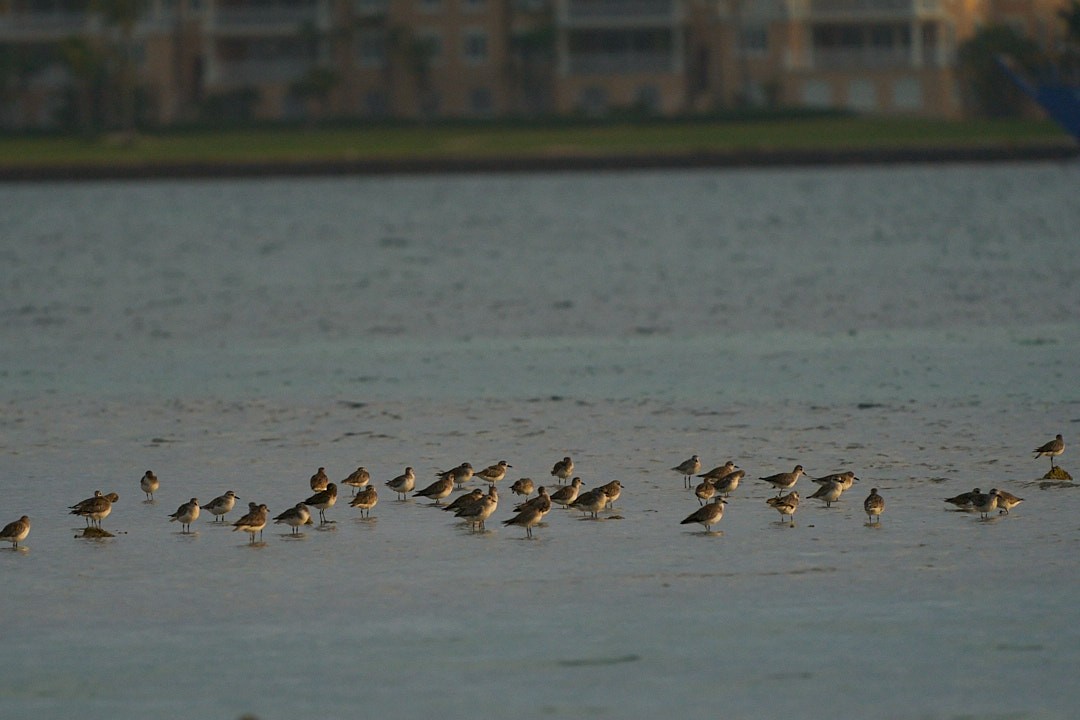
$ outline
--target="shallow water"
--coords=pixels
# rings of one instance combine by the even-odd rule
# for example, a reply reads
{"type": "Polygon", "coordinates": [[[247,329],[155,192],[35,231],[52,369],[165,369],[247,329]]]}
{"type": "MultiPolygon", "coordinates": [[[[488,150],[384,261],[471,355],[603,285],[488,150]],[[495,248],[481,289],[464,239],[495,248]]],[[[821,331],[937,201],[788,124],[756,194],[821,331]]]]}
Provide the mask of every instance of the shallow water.
{"type": "Polygon", "coordinates": [[[726,716],[1071,717],[1078,634],[1069,621],[1078,578],[1074,487],[1039,483],[1050,463],[1028,452],[1058,432],[1075,441],[1078,329],[1076,164],[133,184],[0,186],[0,313],[2,522],[26,513],[35,521],[23,552],[0,552],[0,634],[10,663],[0,678],[0,707],[32,717],[259,716],[394,714],[653,717],[659,713],[726,716]],[[187,537],[166,516],[193,495],[204,501],[229,489],[278,513],[308,496],[307,478],[321,465],[338,481],[362,463],[371,470],[382,499],[367,521],[342,500],[327,513],[336,523],[293,540],[282,526],[267,527],[262,545],[200,517],[187,537]],[[396,502],[382,483],[412,464],[423,482],[466,459],[479,468],[503,458],[514,464],[488,533],[472,533],[422,501],[396,502]],[[509,481],[525,475],[546,483],[552,463],[568,453],[588,487],[619,478],[626,487],[615,511],[597,522],[555,509],[531,539],[497,522],[510,516],[509,481]],[[748,471],[714,535],[678,523],[698,505],[670,468],[694,452],[710,467],[731,458],[748,471]],[[816,475],[851,467],[862,480],[831,510],[805,499],[791,526],[763,502],[773,491],[755,479],[797,464],[816,475]],[[950,511],[940,500],[975,486],[1005,488],[1027,499],[1006,518],[950,511]],[[99,488],[121,493],[103,542],[73,539],[83,523],[64,508],[99,488]],[[875,485],[888,502],[880,527],[868,527],[860,502],[875,485]],[[156,504],[144,504],[137,480],[150,467],[163,480],[156,504]]]}

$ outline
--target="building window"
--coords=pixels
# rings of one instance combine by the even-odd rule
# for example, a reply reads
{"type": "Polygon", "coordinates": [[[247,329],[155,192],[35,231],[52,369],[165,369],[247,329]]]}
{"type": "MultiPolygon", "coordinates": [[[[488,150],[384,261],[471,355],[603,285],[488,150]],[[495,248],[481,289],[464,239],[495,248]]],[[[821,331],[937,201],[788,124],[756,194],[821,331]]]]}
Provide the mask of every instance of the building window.
{"type": "Polygon", "coordinates": [[[650,84],[639,86],[636,91],[635,108],[641,112],[648,115],[658,115],[661,109],[661,95],[657,86],[650,84]]]}
{"type": "Polygon", "coordinates": [[[361,67],[370,68],[383,68],[386,63],[386,38],[383,32],[377,31],[362,31],[357,38],[357,59],[361,67]]]}
{"type": "Polygon", "coordinates": [[[389,105],[386,93],[382,91],[370,91],[365,95],[364,104],[367,114],[373,117],[380,118],[388,116],[389,112],[389,105]]]}
{"type": "Polygon", "coordinates": [[[443,58],[443,42],[442,35],[438,30],[430,29],[421,29],[416,34],[414,42],[417,53],[420,56],[431,66],[437,65],[441,63],[443,58]]]}
{"type": "Polygon", "coordinates": [[[830,88],[827,82],[820,80],[811,80],[804,82],[801,88],[802,101],[803,105],[813,108],[828,108],[834,105],[830,88]]]}
{"type": "Polygon", "coordinates": [[[477,13],[482,12],[486,8],[487,0],[462,0],[462,3],[464,11],[470,13],[477,13]]]}
{"type": "Polygon", "coordinates": [[[740,46],[744,53],[749,56],[763,56],[767,54],[768,48],[768,39],[767,28],[763,25],[759,26],[748,26],[743,28],[740,34],[740,46]]]}
{"type": "Polygon", "coordinates": [[[893,86],[893,107],[898,110],[909,111],[917,111],[923,109],[922,88],[921,81],[917,78],[904,78],[896,81],[893,86]]]}
{"type": "Polygon", "coordinates": [[[442,8],[442,0],[418,0],[418,7],[420,12],[431,14],[441,12],[442,8]]]}
{"type": "Polygon", "coordinates": [[[595,85],[589,85],[584,88],[581,93],[579,103],[579,107],[581,112],[590,117],[602,116],[608,111],[608,98],[606,88],[595,85]]]}
{"type": "Polygon", "coordinates": [[[857,79],[851,81],[848,88],[848,108],[861,112],[871,112],[878,109],[877,93],[873,82],[865,79],[857,79]]]}
{"type": "Polygon", "coordinates": [[[492,116],[494,107],[492,93],[490,89],[486,88],[474,88],[470,93],[470,109],[472,114],[482,116],[492,116]]]}
{"type": "Polygon", "coordinates": [[[463,37],[463,53],[466,63],[470,65],[480,65],[486,63],[488,59],[488,38],[487,33],[481,30],[465,30],[463,37]]]}

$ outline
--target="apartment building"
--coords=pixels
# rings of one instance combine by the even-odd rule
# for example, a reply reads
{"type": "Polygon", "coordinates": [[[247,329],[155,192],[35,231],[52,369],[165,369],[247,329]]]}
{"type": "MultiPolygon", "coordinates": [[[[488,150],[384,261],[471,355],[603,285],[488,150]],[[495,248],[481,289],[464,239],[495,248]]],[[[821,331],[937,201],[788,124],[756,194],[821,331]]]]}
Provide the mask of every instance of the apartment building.
{"type": "Polygon", "coordinates": [[[742,104],[854,109],[861,112],[952,117],[960,113],[955,70],[957,47],[982,24],[1005,21],[1043,43],[1053,43],[1059,28],[1054,14],[1065,0],[141,0],[0,0],[0,127],[49,127],[65,113],[117,112],[96,106],[111,87],[107,68],[130,62],[141,118],[164,125],[210,115],[292,120],[328,116],[370,118],[482,118],[541,114],[601,116],[628,110],[665,116],[701,112],[742,104]]]}

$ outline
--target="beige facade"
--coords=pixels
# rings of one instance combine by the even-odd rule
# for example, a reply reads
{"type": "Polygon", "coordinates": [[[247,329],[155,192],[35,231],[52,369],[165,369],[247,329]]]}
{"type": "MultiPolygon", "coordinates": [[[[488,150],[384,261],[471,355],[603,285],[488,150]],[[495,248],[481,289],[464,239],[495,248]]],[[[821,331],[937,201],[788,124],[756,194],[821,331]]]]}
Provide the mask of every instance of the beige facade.
{"type": "Polygon", "coordinates": [[[1061,30],[1055,14],[1062,0],[146,0],[126,42],[121,25],[100,15],[89,0],[0,0],[1,124],[10,128],[53,125],[63,108],[108,114],[98,96],[111,90],[93,64],[108,66],[127,51],[135,66],[141,117],[162,124],[225,116],[284,120],[326,117],[391,118],[482,118],[531,115],[603,116],[624,111],[669,116],[745,105],[844,108],[870,113],[955,117],[961,110],[954,81],[957,46],[983,24],[1005,21],[1043,44],[1053,44],[1061,30]],[[71,38],[79,38],[89,50],[73,53],[71,38]]]}

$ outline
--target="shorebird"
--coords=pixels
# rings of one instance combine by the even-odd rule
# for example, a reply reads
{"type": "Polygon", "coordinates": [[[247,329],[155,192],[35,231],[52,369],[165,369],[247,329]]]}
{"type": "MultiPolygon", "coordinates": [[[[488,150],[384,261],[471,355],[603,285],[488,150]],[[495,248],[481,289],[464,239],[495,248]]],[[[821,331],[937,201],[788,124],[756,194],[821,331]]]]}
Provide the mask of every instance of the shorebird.
{"type": "Polygon", "coordinates": [[[365,467],[361,466],[342,481],[342,484],[348,485],[353,488],[353,494],[356,494],[357,490],[365,488],[369,485],[371,477],[369,472],[365,467]]]}
{"type": "Polygon", "coordinates": [[[991,512],[997,508],[998,499],[997,494],[997,488],[991,489],[989,493],[980,493],[972,497],[972,504],[974,509],[979,512],[981,518],[986,519],[991,512]]]}
{"type": "Polygon", "coordinates": [[[18,548],[20,542],[24,540],[29,534],[31,523],[28,516],[24,515],[17,520],[7,524],[0,531],[0,541],[6,541],[12,543],[12,549],[14,550],[18,548]]]}
{"type": "Polygon", "coordinates": [[[513,526],[513,525],[525,527],[528,539],[533,537],[532,528],[541,522],[545,513],[537,506],[531,506],[521,510],[514,516],[502,522],[504,526],[513,526]]]}
{"type": "Polygon", "coordinates": [[[326,490],[329,480],[324,467],[319,467],[316,473],[312,475],[309,482],[311,490],[315,492],[326,490]]]}
{"type": "Polygon", "coordinates": [[[456,467],[446,471],[437,471],[436,476],[440,478],[452,477],[456,485],[459,487],[463,485],[473,477],[474,473],[471,463],[465,462],[456,467]]]}
{"type": "Polygon", "coordinates": [[[326,521],[325,512],[336,504],[337,496],[337,487],[335,483],[330,482],[323,491],[316,493],[303,502],[304,504],[319,509],[320,524],[323,525],[334,521],[326,521]]]}
{"type": "Polygon", "coordinates": [[[412,497],[426,497],[434,500],[434,505],[441,506],[441,500],[451,494],[455,487],[455,482],[453,476],[448,476],[443,478],[438,479],[426,487],[414,493],[412,497]]]}
{"type": "Polygon", "coordinates": [[[717,480],[727,476],[739,468],[729,459],[724,465],[716,467],[703,474],[697,475],[700,478],[710,480],[717,480]]]}
{"type": "Polygon", "coordinates": [[[695,494],[699,500],[699,504],[703,506],[716,495],[716,488],[712,479],[707,478],[695,487],[695,494]]]}
{"type": "Polygon", "coordinates": [[[868,517],[870,523],[873,523],[876,517],[880,524],[880,515],[884,512],[885,506],[885,502],[881,495],[878,494],[878,488],[872,488],[870,495],[864,500],[864,509],[868,517]]]}
{"type": "Polygon", "coordinates": [[[255,534],[259,533],[261,542],[262,538],[262,533],[268,518],[268,507],[264,504],[256,505],[250,503],[251,510],[233,524],[233,531],[242,530],[250,534],[250,544],[255,544],[255,534]]]}
{"type": "Polygon", "coordinates": [[[294,507],[285,511],[274,518],[275,524],[285,523],[291,526],[291,530],[290,534],[295,535],[299,533],[299,527],[303,525],[311,524],[311,514],[307,507],[304,503],[297,503],[294,507]]]}
{"type": "Polygon", "coordinates": [[[87,519],[87,526],[95,525],[100,528],[102,520],[111,513],[112,505],[119,500],[118,494],[114,492],[104,495],[98,490],[95,495],[72,506],[70,514],[82,516],[87,519]]]}
{"type": "Polygon", "coordinates": [[[499,482],[505,477],[507,469],[513,467],[504,460],[501,460],[495,465],[490,466],[479,472],[475,473],[475,477],[485,482],[493,484],[499,482]]]}
{"type": "Polygon", "coordinates": [[[981,494],[981,489],[976,487],[970,492],[965,492],[951,498],[946,498],[944,502],[950,503],[962,509],[972,509],[974,497],[981,494]]]}
{"type": "Polygon", "coordinates": [[[695,454],[690,458],[670,469],[684,477],[684,487],[689,488],[691,484],[691,477],[700,471],[701,467],[701,462],[699,456],[695,454]]]}
{"type": "Polygon", "coordinates": [[[838,500],[844,491],[843,482],[839,480],[833,480],[823,484],[813,494],[809,496],[812,499],[819,499],[825,501],[827,508],[831,507],[831,503],[838,500]]]}
{"type": "Polygon", "coordinates": [[[574,469],[574,463],[570,456],[566,456],[560,461],[554,464],[550,474],[557,478],[558,484],[571,477],[574,469]]]}
{"type": "Polygon", "coordinates": [[[542,486],[537,489],[537,496],[518,505],[514,509],[519,512],[527,508],[534,507],[538,508],[545,514],[551,510],[552,506],[551,496],[550,498],[545,487],[542,486]]]}
{"type": "Polygon", "coordinates": [[[605,507],[612,508],[615,501],[619,499],[623,487],[619,480],[613,480],[606,484],[598,487],[597,490],[606,496],[606,500],[605,507]]]}
{"type": "Polygon", "coordinates": [[[350,502],[350,507],[358,508],[361,512],[361,517],[365,517],[366,510],[366,517],[370,518],[370,511],[378,503],[378,496],[375,486],[369,486],[355,495],[350,502]]]}
{"type": "Polygon", "coordinates": [[[760,478],[762,480],[771,484],[778,489],[778,497],[785,490],[790,490],[795,486],[799,478],[804,472],[802,464],[796,465],[791,473],[782,473],[760,478]]]}
{"type": "Polygon", "coordinates": [[[455,512],[467,506],[480,500],[484,495],[483,489],[479,488],[475,488],[468,493],[459,496],[453,500],[450,504],[443,508],[444,511],[451,511],[455,512]]]}
{"type": "Polygon", "coordinates": [[[850,489],[854,482],[858,480],[853,471],[846,471],[845,472],[832,474],[817,478],[810,478],[812,481],[821,485],[826,485],[832,481],[840,482],[842,486],[842,491],[846,491],[850,489]]]}
{"type": "Polygon", "coordinates": [[[486,530],[485,521],[497,510],[498,500],[498,493],[495,485],[491,485],[489,491],[480,500],[457,511],[454,515],[468,523],[473,530],[478,530],[482,532],[486,530]]]}
{"type": "Polygon", "coordinates": [[[697,523],[703,525],[706,533],[711,532],[711,526],[719,522],[723,517],[726,500],[716,496],[713,502],[704,505],[685,518],[680,524],[688,524],[697,523]]]}
{"type": "Polygon", "coordinates": [[[560,487],[553,493],[549,496],[551,501],[567,507],[576,500],[580,491],[580,488],[583,483],[580,477],[574,477],[570,484],[565,486],[560,487]]]}
{"type": "Polygon", "coordinates": [[[236,501],[239,497],[232,490],[228,490],[225,494],[218,496],[202,507],[216,517],[215,521],[225,522],[224,516],[233,509],[236,501]]]}
{"type": "Polygon", "coordinates": [[[150,470],[147,470],[144,475],[140,480],[140,487],[147,497],[147,501],[153,501],[155,492],[159,489],[160,485],[159,481],[155,474],[150,470]]]}
{"type": "Polygon", "coordinates": [[[745,470],[739,469],[713,481],[716,492],[723,495],[730,495],[738,486],[741,480],[745,475],[745,470]]]}
{"type": "Polygon", "coordinates": [[[515,494],[522,495],[527,498],[531,495],[534,489],[534,483],[532,479],[528,478],[521,478],[514,482],[510,488],[515,494]]]}
{"type": "Polygon", "coordinates": [[[997,507],[999,510],[999,514],[1008,514],[1011,509],[1023,501],[1023,499],[1005,491],[998,489],[996,493],[997,499],[997,507]]]}
{"type": "Polygon", "coordinates": [[[765,502],[781,513],[782,523],[785,517],[790,517],[790,520],[793,524],[793,516],[799,505],[799,495],[795,490],[787,495],[779,496],[775,498],[770,498],[765,502]]]}
{"type": "Polygon", "coordinates": [[[196,519],[200,513],[200,507],[197,499],[193,497],[187,502],[179,506],[176,512],[170,515],[170,522],[180,522],[182,527],[182,533],[187,534],[190,530],[190,523],[196,519]]]}
{"type": "Polygon", "coordinates": [[[408,493],[415,488],[415,473],[411,466],[405,468],[404,473],[387,482],[386,486],[390,487],[398,496],[399,501],[407,499],[408,493]]]}
{"type": "Polygon", "coordinates": [[[589,514],[594,519],[598,519],[598,512],[606,506],[609,497],[600,488],[596,488],[580,495],[568,506],[581,511],[585,514],[589,514]]]}
{"type": "Polygon", "coordinates": [[[1054,462],[1054,457],[1063,454],[1064,450],[1064,443],[1062,434],[1057,434],[1055,439],[1033,450],[1035,460],[1044,455],[1050,458],[1052,470],[1055,467],[1054,462]]]}

